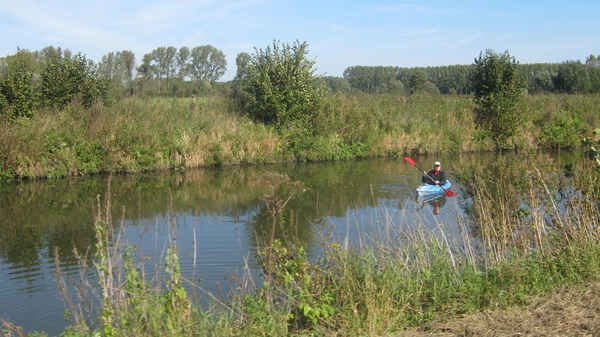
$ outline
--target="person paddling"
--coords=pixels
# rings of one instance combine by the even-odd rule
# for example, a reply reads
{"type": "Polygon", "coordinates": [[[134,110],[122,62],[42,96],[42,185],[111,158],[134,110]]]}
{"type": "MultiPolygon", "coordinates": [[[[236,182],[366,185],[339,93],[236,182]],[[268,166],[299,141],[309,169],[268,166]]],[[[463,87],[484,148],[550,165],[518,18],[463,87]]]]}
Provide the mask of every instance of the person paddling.
{"type": "Polygon", "coordinates": [[[422,182],[425,183],[432,185],[444,185],[446,182],[446,176],[445,172],[441,170],[441,164],[438,160],[434,164],[434,169],[428,172],[423,171],[422,182]]]}

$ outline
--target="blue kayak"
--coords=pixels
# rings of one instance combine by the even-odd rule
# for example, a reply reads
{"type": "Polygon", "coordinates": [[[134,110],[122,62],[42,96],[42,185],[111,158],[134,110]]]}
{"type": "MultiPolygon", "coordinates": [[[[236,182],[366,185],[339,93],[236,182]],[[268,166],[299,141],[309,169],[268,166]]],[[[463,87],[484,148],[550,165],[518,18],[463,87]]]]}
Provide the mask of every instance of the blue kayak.
{"type": "Polygon", "coordinates": [[[451,183],[448,179],[445,184],[440,186],[433,185],[427,184],[423,184],[418,187],[417,190],[419,196],[426,195],[440,194],[444,194],[445,193],[444,189],[448,191],[451,187],[451,183]]]}

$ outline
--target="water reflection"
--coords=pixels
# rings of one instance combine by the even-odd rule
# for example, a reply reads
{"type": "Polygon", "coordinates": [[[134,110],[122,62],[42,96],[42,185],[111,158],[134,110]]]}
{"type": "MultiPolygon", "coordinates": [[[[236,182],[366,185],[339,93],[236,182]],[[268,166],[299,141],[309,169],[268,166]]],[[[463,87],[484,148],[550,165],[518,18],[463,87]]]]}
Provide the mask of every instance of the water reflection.
{"type": "Polygon", "coordinates": [[[442,208],[446,203],[446,196],[443,194],[437,194],[439,195],[418,196],[416,199],[417,205],[417,209],[422,209],[426,207],[426,206],[430,206],[433,215],[439,215],[442,208]]]}
{"type": "MultiPolygon", "coordinates": [[[[266,245],[274,239],[303,246],[309,254],[317,254],[320,250],[314,233],[329,233],[350,243],[365,234],[378,229],[378,221],[388,221],[399,226],[422,226],[432,230],[443,227],[454,233],[458,232],[457,222],[465,218],[459,203],[460,196],[420,200],[416,199],[415,188],[421,184],[421,174],[403,160],[379,159],[348,162],[204,169],[134,175],[119,175],[23,182],[0,186],[0,293],[2,297],[0,316],[25,327],[26,331],[44,331],[53,335],[59,334],[66,325],[62,317],[64,307],[53,279],[53,248],[58,247],[61,269],[69,278],[78,279],[77,259],[73,251],[94,253],[94,218],[106,210],[115,223],[124,225],[123,241],[138,246],[136,254],[154,258],[143,266],[150,275],[164,260],[165,241],[174,237],[179,247],[182,272],[208,291],[218,294],[217,282],[225,293],[232,280],[227,275],[240,275],[249,266],[258,278],[260,271],[254,260],[255,247],[266,245]],[[286,201],[273,227],[272,214],[264,198],[273,194],[286,201]],[[301,182],[305,188],[294,192],[283,184],[269,182],[268,176],[285,175],[293,182],[301,182]]],[[[445,169],[451,180],[454,167],[467,164],[494,163],[495,154],[477,155],[438,156],[434,159],[445,162],[445,169]]],[[[453,180],[453,191],[459,195],[461,186],[453,180]]],[[[431,162],[431,158],[413,157],[417,162],[431,162]]]]}

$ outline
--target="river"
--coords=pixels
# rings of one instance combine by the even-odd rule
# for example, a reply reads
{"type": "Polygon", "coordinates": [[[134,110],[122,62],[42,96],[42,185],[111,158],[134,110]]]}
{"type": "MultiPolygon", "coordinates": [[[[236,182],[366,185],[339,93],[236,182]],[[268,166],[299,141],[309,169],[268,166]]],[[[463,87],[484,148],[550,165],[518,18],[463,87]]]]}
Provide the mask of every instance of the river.
{"type": "MultiPolygon", "coordinates": [[[[413,156],[419,167],[429,170],[438,159],[452,181],[456,197],[441,197],[432,202],[422,202],[416,198],[415,188],[421,183],[421,172],[402,159],[374,159],[342,162],[215,168],[140,174],[118,174],[48,180],[12,182],[0,185],[0,318],[22,327],[24,332],[42,331],[52,336],[60,334],[66,326],[64,298],[56,282],[54,252],[58,249],[60,267],[72,296],[76,295],[72,282],[81,281],[75,250],[83,256],[95,243],[94,221],[99,216],[103,218],[111,217],[116,228],[114,238],[136,248],[135,255],[152,257],[142,268],[150,278],[164,259],[167,243],[174,240],[178,245],[182,274],[195,282],[194,295],[202,301],[207,301],[206,292],[222,298],[235,283],[233,278],[249,273],[260,285],[260,269],[255,259],[255,249],[271,235],[270,219],[266,196],[287,201],[273,236],[304,247],[312,258],[320,254],[319,237],[330,234],[337,243],[359,245],[374,232],[382,219],[404,227],[421,226],[432,231],[442,227],[450,233],[457,233],[461,222],[466,221],[460,184],[453,179],[453,172],[464,165],[487,165],[494,162],[498,155],[489,153],[451,156],[413,156]],[[283,175],[289,177],[288,185],[280,183],[283,175]]],[[[96,282],[92,272],[82,276],[92,284],[96,282]]],[[[561,160],[573,160],[569,153],[560,155],[561,160]]]]}

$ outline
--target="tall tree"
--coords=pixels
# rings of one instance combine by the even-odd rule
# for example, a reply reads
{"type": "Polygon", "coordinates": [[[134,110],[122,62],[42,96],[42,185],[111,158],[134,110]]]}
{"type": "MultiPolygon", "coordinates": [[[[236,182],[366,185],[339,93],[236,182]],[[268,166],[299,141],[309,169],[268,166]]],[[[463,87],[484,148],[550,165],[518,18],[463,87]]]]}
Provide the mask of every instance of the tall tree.
{"type": "Polygon", "coordinates": [[[136,62],[135,58],[135,54],[130,50],[123,50],[121,53],[121,57],[125,68],[125,72],[127,81],[127,86],[130,92],[131,93],[132,93],[133,87],[133,82],[135,66],[136,62]]]}
{"type": "Polygon", "coordinates": [[[175,71],[175,56],[178,50],[174,47],[170,46],[171,47],[159,47],[152,51],[153,70],[159,82],[159,93],[161,89],[161,83],[160,83],[163,78],[166,78],[166,85],[168,90],[169,80],[173,75],[175,71]]]}
{"type": "Polygon", "coordinates": [[[327,77],[323,77],[324,83],[325,82],[333,94],[334,93],[349,93],[350,91],[350,86],[348,81],[344,78],[340,77],[326,76],[327,77]]]}
{"type": "Polygon", "coordinates": [[[157,79],[158,85],[158,91],[160,94],[161,86],[161,81],[166,75],[167,70],[166,69],[166,64],[165,60],[166,56],[166,47],[158,47],[152,51],[151,63],[152,65],[151,69],[157,79]]]}
{"type": "Polygon", "coordinates": [[[143,79],[147,79],[152,78],[152,77],[155,72],[153,68],[152,61],[152,57],[153,57],[151,53],[146,53],[148,54],[144,54],[142,58],[142,62],[139,67],[135,68],[139,78],[140,77],[143,79]]]}
{"type": "Polygon", "coordinates": [[[59,47],[48,46],[40,50],[38,54],[38,59],[40,62],[45,64],[49,62],[63,59],[63,57],[67,58],[71,58],[72,54],[70,50],[66,49],[64,51],[59,47]]]}
{"type": "Polygon", "coordinates": [[[537,72],[533,78],[533,83],[527,87],[529,92],[543,94],[552,92],[554,89],[554,81],[556,74],[549,71],[541,71],[537,72]]]}
{"type": "Polygon", "coordinates": [[[170,46],[165,49],[165,60],[164,58],[166,73],[166,77],[167,81],[166,85],[168,91],[169,85],[169,79],[175,76],[176,74],[176,60],[177,50],[174,46],[170,46]]]}
{"type": "Polygon", "coordinates": [[[190,58],[191,53],[189,48],[185,46],[179,48],[179,50],[176,56],[176,63],[178,71],[178,76],[180,81],[183,81],[189,74],[189,66],[188,61],[190,58]]]}
{"type": "Polygon", "coordinates": [[[224,53],[211,45],[206,45],[202,46],[198,46],[193,48],[191,52],[191,74],[197,81],[204,80],[214,83],[216,81],[225,73],[227,64],[224,53]]]}
{"type": "Polygon", "coordinates": [[[479,58],[475,59],[473,71],[469,74],[475,90],[474,101],[475,105],[476,121],[479,128],[489,131],[497,147],[502,148],[508,147],[508,139],[518,133],[523,123],[523,116],[518,106],[522,99],[522,89],[524,82],[522,75],[518,72],[518,63],[515,58],[510,56],[509,51],[499,54],[488,48],[485,54],[480,53],[479,58]]]}
{"type": "Polygon", "coordinates": [[[564,62],[559,66],[556,81],[556,88],[560,91],[573,94],[580,93],[584,93],[588,92],[591,86],[588,69],[580,60],[576,61],[568,61],[564,62]]]}
{"type": "Polygon", "coordinates": [[[98,76],[109,80],[114,83],[115,88],[125,88],[130,92],[132,91],[133,71],[135,68],[135,58],[134,53],[128,50],[115,52],[110,52],[103,56],[101,60],[98,64],[98,76]]]}
{"type": "Polygon", "coordinates": [[[103,56],[101,60],[98,64],[98,76],[106,79],[112,81],[115,85],[122,86],[126,79],[127,75],[124,61],[121,56],[121,52],[110,52],[103,56]]]}
{"type": "Polygon", "coordinates": [[[136,68],[139,81],[139,87],[141,88],[145,87],[150,80],[156,72],[152,63],[153,55],[152,53],[148,53],[143,55],[142,62],[139,67],[136,68]]]}
{"type": "Polygon", "coordinates": [[[240,80],[244,78],[246,76],[247,70],[248,65],[251,59],[251,55],[245,52],[240,52],[236,57],[236,63],[237,69],[236,73],[235,80],[240,80]]]}
{"type": "Polygon", "coordinates": [[[586,59],[586,64],[589,68],[590,88],[590,92],[600,93],[600,55],[597,56],[591,55],[586,59]]]}

